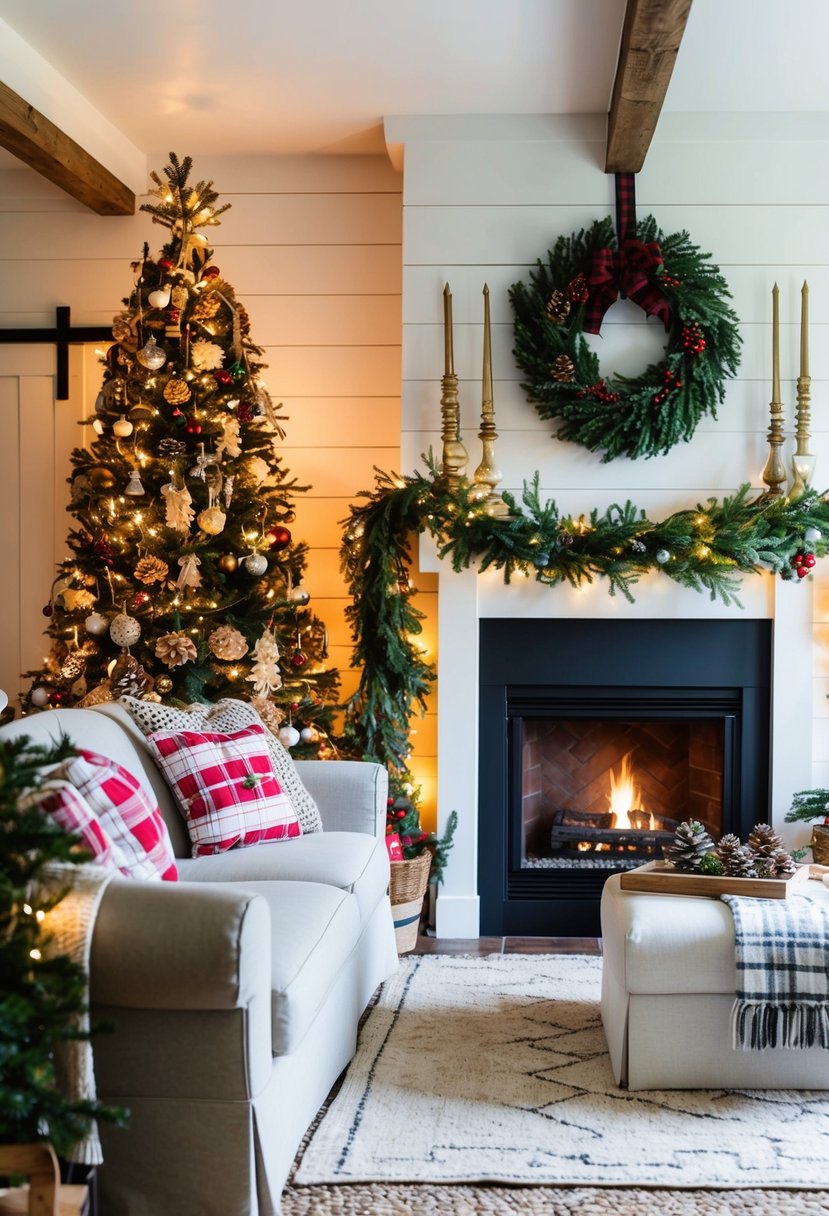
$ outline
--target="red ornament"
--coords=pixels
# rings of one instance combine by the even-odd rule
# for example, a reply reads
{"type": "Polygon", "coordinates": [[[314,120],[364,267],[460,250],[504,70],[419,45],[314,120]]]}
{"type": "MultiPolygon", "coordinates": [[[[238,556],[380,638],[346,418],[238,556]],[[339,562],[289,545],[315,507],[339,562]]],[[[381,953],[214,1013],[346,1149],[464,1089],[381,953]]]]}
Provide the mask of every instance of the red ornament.
{"type": "Polygon", "coordinates": [[[60,689],[56,689],[49,693],[49,700],[51,704],[56,706],[62,704],[66,698],[66,692],[60,689]]]}
{"type": "Polygon", "coordinates": [[[172,308],[167,311],[167,316],[170,322],[177,322],[180,318],[180,310],[176,308],[172,308]]]}
{"type": "Polygon", "coordinates": [[[306,665],[308,661],[307,656],[300,649],[296,649],[291,658],[292,666],[296,669],[300,669],[306,665]]]}
{"type": "Polygon", "coordinates": [[[798,569],[804,565],[805,555],[801,552],[797,552],[790,560],[790,564],[796,569],[798,569]]]}
{"type": "Polygon", "coordinates": [[[219,268],[216,265],[206,266],[202,272],[202,279],[211,279],[219,277],[221,273],[219,268]]]}
{"type": "Polygon", "coordinates": [[[130,605],[135,608],[140,608],[149,601],[150,597],[146,591],[137,591],[133,597],[130,605]]]}
{"type": "Polygon", "coordinates": [[[589,297],[589,292],[584,273],[579,273],[568,285],[565,291],[566,299],[572,303],[579,304],[585,303],[589,297]]]}
{"type": "Polygon", "coordinates": [[[249,402],[240,402],[236,411],[237,417],[240,422],[248,422],[252,420],[253,416],[253,408],[249,402]]]}
{"type": "Polygon", "coordinates": [[[269,539],[269,547],[276,551],[280,551],[286,548],[290,544],[292,537],[290,530],[281,525],[275,525],[267,530],[266,535],[269,539]]]}
{"type": "Polygon", "coordinates": [[[805,554],[803,561],[803,565],[810,569],[814,567],[816,563],[816,557],[812,554],[805,554]]]}
{"type": "Polygon", "coordinates": [[[232,378],[231,373],[223,369],[219,369],[213,372],[214,377],[219,385],[226,386],[232,383],[232,378]]]}
{"type": "Polygon", "coordinates": [[[299,703],[291,703],[290,707],[291,713],[296,713],[299,708],[299,703]]]}
{"type": "Polygon", "coordinates": [[[173,261],[167,258],[163,258],[158,260],[158,266],[164,270],[168,270],[172,269],[173,265],[173,261]]]}
{"type": "Polygon", "coordinates": [[[42,614],[46,617],[52,617],[54,609],[51,602],[44,606],[42,610],[42,614]]]}
{"type": "Polygon", "coordinates": [[[809,573],[808,567],[800,565],[796,569],[796,573],[799,578],[807,577],[809,573]]]}
{"type": "Polygon", "coordinates": [[[188,420],[186,427],[187,434],[200,434],[202,429],[201,425],[195,418],[188,420]]]}

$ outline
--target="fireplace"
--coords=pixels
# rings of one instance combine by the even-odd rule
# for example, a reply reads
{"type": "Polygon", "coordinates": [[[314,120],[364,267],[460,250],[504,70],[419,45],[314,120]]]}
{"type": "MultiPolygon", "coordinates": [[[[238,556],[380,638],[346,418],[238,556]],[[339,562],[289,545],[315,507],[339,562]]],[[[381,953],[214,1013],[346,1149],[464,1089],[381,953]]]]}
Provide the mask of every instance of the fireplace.
{"type": "Polygon", "coordinates": [[[479,885],[483,935],[594,935],[599,932],[598,899],[608,875],[661,857],[678,821],[701,819],[715,838],[730,830],[744,836],[755,822],[769,818],[769,765],[771,630],[769,621],[487,620],[480,621],[480,742],[479,885]]]}

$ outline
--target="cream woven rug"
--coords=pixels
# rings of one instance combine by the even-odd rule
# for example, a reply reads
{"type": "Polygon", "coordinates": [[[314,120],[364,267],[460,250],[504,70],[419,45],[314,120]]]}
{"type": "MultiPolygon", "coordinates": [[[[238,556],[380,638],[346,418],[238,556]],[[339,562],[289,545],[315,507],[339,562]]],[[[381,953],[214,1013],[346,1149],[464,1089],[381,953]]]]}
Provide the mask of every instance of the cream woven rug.
{"type": "MultiPolygon", "coordinates": [[[[639,1212],[633,1189],[621,1194],[605,1188],[674,1187],[674,1191],[650,1196],[645,1210],[656,1212],[829,1212],[827,1192],[771,1197],[768,1205],[761,1201],[770,1189],[817,1190],[829,1187],[829,1095],[819,1092],[743,1091],[622,1091],[614,1086],[599,1016],[600,959],[580,956],[494,955],[486,957],[428,956],[408,958],[385,988],[362,1030],[359,1049],[341,1087],[303,1153],[284,1201],[286,1216],[304,1213],[507,1212],[639,1212]],[[726,1206],[716,1194],[685,1196],[675,1188],[752,1189],[726,1206]],[[411,1206],[413,1190],[397,1183],[421,1183],[419,1204],[411,1206]],[[309,1184],[369,1183],[354,1188],[309,1184]],[[503,1184],[471,1189],[472,1182],[503,1184]],[[556,1193],[559,1186],[580,1189],[556,1193]]],[[[677,1026],[678,1051],[694,1028],[677,1026]]]]}

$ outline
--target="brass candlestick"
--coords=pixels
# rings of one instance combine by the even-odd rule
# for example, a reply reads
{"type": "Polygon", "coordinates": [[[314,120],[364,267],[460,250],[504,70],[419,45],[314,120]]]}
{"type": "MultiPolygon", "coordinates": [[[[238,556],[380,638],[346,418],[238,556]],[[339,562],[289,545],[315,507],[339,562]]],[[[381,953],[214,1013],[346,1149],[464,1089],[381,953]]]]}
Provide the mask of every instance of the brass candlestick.
{"type": "Polygon", "coordinates": [[[441,411],[442,425],[441,435],[443,443],[440,479],[447,489],[456,490],[463,480],[468,461],[468,454],[460,438],[458,379],[454,372],[453,347],[452,296],[447,282],[444,288],[444,316],[445,370],[442,379],[441,411]]]}
{"type": "Polygon", "coordinates": [[[792,479],[789,496],[793,498],[802,496],[812,483],[816,461],[816,457],[808,452],[810,416],[810,387],[808,337],[808,307],[809,293],[808,284],[804,281],[801,294],[801,325],[800,372],[797,381],[796,427],[796,449],[792,459],[792,479]]]}
{"type": "Polygon", "coordinates": [[[489,290],[486,284],[483,289],[484,309],[482,399],[481,427],[479,433],[483,451],[481,461],[474,475],[475,485],[470,492],[470,500],[482,503],[487,514],[494,517],[509,516],[509,508],[496,489],[502,478],[502,474],[495,463],[494,448],[498,435],[495,429],[492,384],[490,318],[489,290]]]}
{"type": "Polygon", "coordinates": [[[765,483],[768,487],[767,496],[783,496],[784,492],[782,488],[788,479],[780,450],[784,442],[783,425],[783,409],[780,397],[779,368],[779,328],[778,305],[779,289],[775,282],[772,293],[773,307],[772,332],[772,399],[770,403],[770,424],[768,433],[769,455],[762,476],[765,483]]]}

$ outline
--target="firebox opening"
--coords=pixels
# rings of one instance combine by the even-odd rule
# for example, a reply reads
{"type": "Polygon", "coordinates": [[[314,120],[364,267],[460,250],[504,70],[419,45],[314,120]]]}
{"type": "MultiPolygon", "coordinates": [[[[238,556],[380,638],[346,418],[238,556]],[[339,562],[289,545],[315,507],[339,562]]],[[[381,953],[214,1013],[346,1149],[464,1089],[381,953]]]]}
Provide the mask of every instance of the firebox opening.
{"type": "Polygon", "coordinates": [[[652,719],[611,721],[592,718],[526,718],[521,721],[521,811],[520,868],[626,869],[662,857],[663,846],[671,842],[677,824],[686,819],[701,820],[715,839],[723,833],[724,719],[669,720],[652,719]]]}

